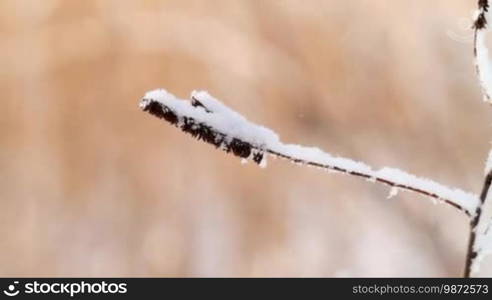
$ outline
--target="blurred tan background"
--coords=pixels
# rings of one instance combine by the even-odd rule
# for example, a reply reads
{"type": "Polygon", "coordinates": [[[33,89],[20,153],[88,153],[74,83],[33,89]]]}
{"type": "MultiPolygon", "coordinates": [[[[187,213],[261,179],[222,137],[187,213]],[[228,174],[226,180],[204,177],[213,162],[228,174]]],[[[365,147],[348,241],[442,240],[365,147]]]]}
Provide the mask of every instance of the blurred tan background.
{"type": "Polygon", "coordinates": [[[271,160],[264,171],[253,164],[241,165],[238,159],[196,141],[138,109],[138,102],[146,91],[161,87],[184,99],[192,89],[205,89],[255,122],[271,127],[287,142],[318,146],[332,153],[361,160],[377,167],[392,166],[476,193],[481,187],[484,161],[491,141],[491,110],[482,102],[472,60],[471,32],[468,27],[476,2],[467,0],[408,1],[404,0],[209,0],[123,1],[1,0],[0,5],[0,237],[0,276],[461,276],[468,235],[468,221],[462,213],[419,196],[403,192],[388,200],[388,188],[355,179],[271,160]]]}

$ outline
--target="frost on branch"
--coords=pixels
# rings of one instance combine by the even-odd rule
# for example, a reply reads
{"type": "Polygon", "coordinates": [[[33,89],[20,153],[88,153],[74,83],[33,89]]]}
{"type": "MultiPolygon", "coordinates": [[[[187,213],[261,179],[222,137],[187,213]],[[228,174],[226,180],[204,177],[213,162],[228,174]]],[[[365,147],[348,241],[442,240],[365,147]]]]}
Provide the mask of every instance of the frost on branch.
{"type": "Polygon", "coordinates": [[[317,148],[282,143],[276,133],[269,129],[250,122],[243,116],[227,107],[206,92],[193,92],[190,101],[178,99],[173,95],[164,90],[157,90],[146,93],[140,104],[141,109],[159,118],[163,119],[187,133],[214,146],[243,159],[252,160],[262,166],[266,166],[266,155],[283,158],[295,163],[324,169],[363,178],[370,181],[383,183],[393,188],[411,191],[445,202],[464,212],[470,217],[474,215],[479,202],[476,195],[457,189],[452,189],[425,178],[420,178],[396,169],[386,168],[374,170],[366,164],[345,158],[336,157],[317,148]]]}
{"type": "Polygon", "coordinates": [[[489,55],[489,51],[486,45],[486,38],[489,16],[489,4],[488,0],[479,0],[479,8],[475,19],[474,26],[475,34],[474,51],[476,71],[481,85],[484,101],[491,103],[492,89],[492,64],[489,55]]]}
{"type": "MultiPolygon", "coordinates": [[[[484,258],[492,253],[492,220],[490,220],[488,225],[482,234],[478,234],[476,242],[474,246],[474,253],[476,253],[476,256],[473,261],[471,268],[473,273],[478,273],[480,270],[480,265],[484,258]]],[[[474,229],[478,231],[478,228],[474,229]]]]}

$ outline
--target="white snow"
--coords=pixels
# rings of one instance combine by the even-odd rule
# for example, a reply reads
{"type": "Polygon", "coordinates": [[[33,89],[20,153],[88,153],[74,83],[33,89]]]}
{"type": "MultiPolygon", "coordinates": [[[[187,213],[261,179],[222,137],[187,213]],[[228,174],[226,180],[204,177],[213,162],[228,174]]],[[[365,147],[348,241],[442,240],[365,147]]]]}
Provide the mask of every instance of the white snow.
{"type": "Polygon", "coordinates": [[[488,157],[486,161],[484,172],[485,176],[492,170],[492,151],[491,149],[488,155],[488,157]]]}
{"type": "Polygon", "coordinates": [[[197,99],[206,107],[213,112],[208,114],[202,107],[193,107],[190,101],[180,100],[173,95],[162,89],[147,92],[141,103],[142,107],[146,105],[145,99],[154,100],[163,104],[173,111],[179,116],[186,116],[208,125],[231,138],[237,137],[244,141],[262,148],[267,144],[278,142],[279,136],[272,131],[262,126],[257,125],[250,122],[240,114],[230,109],[214,98],[206,92],[198,92],[194,91],[191,96],[197,99]]]}
{"type": "Polygon", "coordinates": [[[388,193],[387,199],[389,199],[393,198],[398,195],[399,191],[399,189],[395,187],[393,187],[389,190],[391,191],[388,193]]]}
{"type": "MultiPolygon", "coordinates": [[[[476,67],[480,82],[483,94],[483,99],[487,102],[491,102],[492,88],[492,64],[489,55],[489,51],[486,45],[486,36],[487,32],[486,27],[485,29],[477,30],[476,35],[475,47],[476,49],[476,67]]],[[[487,20],[489,20],[489,13],[484,12],[487,20]]],[[[479,12],[476,16],[480,15],[480,10],[479,12]]]]}
{"type": "MultiPolygon", "coordinates": [[[[249,143],[258,148],[267,152],[272,155],[278,154],[289,157],[289,160],[304,164],[316,165],[345,173],[354,173],[365,176],[371,181],[387,181],[401,189],[413,189],[433,195],[442,200],[447,200],[460,206],[473,216],[479,201],[476,195],[457,189],[450,188],[425,178],[420,178],[397,169],[387,168],[375,170],[364,163],[341,157],[336,157],[317,148],[282,143],[276,133],[265,127],[250,122],[243,116],[227,107],[206,92],[193,92],[191,96],[201,102],[211,112],[209,113],[201,106],[192,106],[190,101],[178,99],[173,95],[164,90],[156,90],[147,93],[140,104],[143,108],[150,100],[157,101],[167,107],[180,117],[186,116],[194,119],[199,123],[205,124],[224,134],[231,139],[235,138],[249,143]]],[[[262,159],[260,166],[266,166],[266,159],[262,159]]]]}

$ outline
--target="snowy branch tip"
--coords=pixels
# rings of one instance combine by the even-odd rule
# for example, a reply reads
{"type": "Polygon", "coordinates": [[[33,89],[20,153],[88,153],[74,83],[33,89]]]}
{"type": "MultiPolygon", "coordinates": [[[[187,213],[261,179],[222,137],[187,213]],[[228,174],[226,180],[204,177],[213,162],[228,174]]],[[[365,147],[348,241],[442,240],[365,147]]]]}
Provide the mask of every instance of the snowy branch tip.
{"type": "Polygon", "coordinates": [[[165,120],[193,136],[227,152],[231,152],[240,158],[252,160],[262,166],[266,166],[265,149],[267,144],[278,142],[278,136],[273,132],[265,127],[259,126],[249,122],[242,116],[225,106],[206,92],[192,92],[191,101],[179,100],[173,95],[164,90],[156,90],[147,93],[140,103],[140,107],[144,110],[157,117],[165,120]]]}
{"type": "Polygon", "coordinates": [[[410,191],[445,202],[464,212],[469,216],[474,216],[479,201],[476,195],[457,189],[453,189],[424,178],[420,178],[396,169],[386,168],[375,170],[366,164],[342,157],[336,157],[317,148],[297,145],[283,144],[276,133],[265,127],[250,122],[244,117],[226,106],[206,92],[202,91],[194,91],[191,95],[191,100],[181,100],[164,90],[157,90],[146,93],[140,103],[140,109],[164,120],[197,138],[211,144],[220,149],[244,159],[254,161],[262,167],[266,166],[266,154],[286,159],[294,163],[311,166],[363,178],[369,181],[382,183],[392,187],[393,193],[399,189],[410,191]]]}

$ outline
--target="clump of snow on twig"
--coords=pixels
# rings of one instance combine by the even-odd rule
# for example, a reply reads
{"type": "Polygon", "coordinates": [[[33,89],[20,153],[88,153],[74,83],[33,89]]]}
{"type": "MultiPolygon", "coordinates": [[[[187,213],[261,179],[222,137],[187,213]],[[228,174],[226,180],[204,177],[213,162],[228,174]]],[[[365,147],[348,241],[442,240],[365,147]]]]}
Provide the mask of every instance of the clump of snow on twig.
{"type": "MultiPolygon", "coordinates": [[[[269,143],[276,142],[280,139],[277,134],[268,128],[251,123],[242,115],[224,105],[219,101],[204,91],[196,91],[192,92],[191,97],[200,101],[200,102],[213,113],[208,113],[203,109],[191,105],[189,101],[185,101],[178,99],[173,95],[162,89],[147,92],[144,99],[151,99],[162,103],[182,116],[186,116],[207,124],[214,128],[218,129],[229,137],[241,137],[242,140],[260,146],[260,147],[269,143]]],[[[142,101],[141,106],[144,105],[142,101]]]]}
{"type": "Polygon", "coordinates": [[[492,64],[489,55],[489,51],[487,47],[485,42],[486,38],[486,33],[484,30],[480,30],[477,34],[476,39],[476,65],[477,71],[483,92],[483,99],[487,102],[491,102],[492,88],[492,64]]]}
{"type": "Polygon", "coordinates": [[[398,195],[399,191],[399,189],[395,187],[392,187],[389,192],[387,198],[388,199],[394,198],[394,197],[398,195]]]}
{"type": "Polygon", "coordinates": [[[491,170],[492,172],[492,151],[491,149],[488,155],[488,158],[487,158],[485,166],[484,173],[486,175],[490,173],[491,170]]]}

